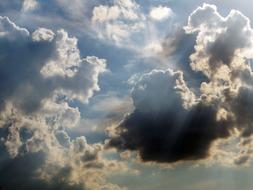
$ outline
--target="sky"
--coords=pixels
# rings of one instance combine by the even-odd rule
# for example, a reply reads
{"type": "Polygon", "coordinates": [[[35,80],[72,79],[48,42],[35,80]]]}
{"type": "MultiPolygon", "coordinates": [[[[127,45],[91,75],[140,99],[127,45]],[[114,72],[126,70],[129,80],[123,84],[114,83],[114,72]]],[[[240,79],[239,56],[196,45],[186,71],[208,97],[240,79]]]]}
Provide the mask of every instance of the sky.
{"type": "Polygon", "coordinates": [[[251,190],[253,185],[251,178],[253,158],[253,73],[252,69],[253,57],[252,1],[246,0],[94,0],[0,0],[0,190],[161,190],[168,189],[191,190],[239,190],[251,190]]]}

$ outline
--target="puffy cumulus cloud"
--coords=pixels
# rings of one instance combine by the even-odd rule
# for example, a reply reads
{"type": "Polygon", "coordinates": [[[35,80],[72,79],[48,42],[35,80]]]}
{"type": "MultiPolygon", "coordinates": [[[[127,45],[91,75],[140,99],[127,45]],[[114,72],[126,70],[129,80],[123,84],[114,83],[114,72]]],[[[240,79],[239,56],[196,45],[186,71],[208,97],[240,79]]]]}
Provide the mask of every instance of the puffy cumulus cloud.
{"type": "Polygon", "coordinates": [[[126,39],[131,38],[132,33],[137,33],[141,31],[144,27],[143,19],[145,19],[141,12],[138,4],[133,0],[129,0],[125,1],[121,0],[116,0],[114,4],[110,6],[108,5],[101,5],[94,7],[92,17],[92,23],[98,33],[98,35],[104,38],[108,38],[112,40],[118,44],[122,44],[126,39]]]}
{"type": "Polygon", "coordinates": [[[155,43],[159,43],[173,26],[169,30],[167,25],[161,25],[165,22],[172,23],[172,11],[169,7],[159,6],[153,8],[151,16],[145,6],[141,6],[138,1],[132,0],[124,0],[106,1],[96,0],[92,1],[82,0],[73,0],[70,4],[68,0],[51,0],[49,4],[43,0],[17,0],[11,3],[4,0],[7,3],[3,3],[3,8],[7,6],[6,4],[10,5],[10,10],[15,11],[12,15],[8,10],[6,14],[14,18],[19,18],[19,23],[30,22],[38,26],[45,26],[51,28],[62,28],[66,28],[75,33],[84,34],[100,40],[107,43],[137,51],[137,53],[154,56],[153,55],[161,52],[156,49],[154,53],[149,47],[155,43]],[[51,17],[56,18],[52,21],[51,17]],[[145,54],[142,50],[145,49],[145,54]]]}
{"type": "Polygon", "coordinates": [[[101,39],[121,47],[132,49],[145,56],[152,56],[161,52],[160,48],[163,46],[160,43],[165,36],[168,28],[165,29],[160,23],[167,21],[172,21],[172,11],[170,8],[161,6],[155,7],[152,9],[150,13],[145,10],[145,8],[140,5],[134,0],[129,0],[125,1],[117,0],[112,3],[108,3],[103,5],[94,6],[91,21],[92,28],[94,29],[96,35],[101,39]],[[159,20],[161,22],[156,22],[159,20]],[[155,51],[153,52],[153,48],[155,51]]]}
{"type": "Polygon", "coordinates": [[[123,163],[105,159],[103,155],[103,144],[88,144],[85,137],[71,138],[66,131],[79,123],[80,117],[79,109],[70,105],[69,101],[78,100],[84,103],[88,101],[95,91],[99,90],[98,77],[105,70],[106,61],[93,56],[81,58],[77,45],[77,39],[69,36],[63,29],[55,32],[41,27],[32,33],[25,29],[17,26],[6,17],[0,17],[0,75],[1,81],[0,88],[0,183],[3,189],[67,189],[119,189],[119,187],[106,181],[106,176],[115,171],[127,169],[123,163]]]}
{"type": "Polygon", "coordinates": [[[154,53],[147,48],[147,52],[143,53],[142,49],[151,44],[161,41],[172,27],[174,29],[174,23],[170,22],[175,18],[171,16],[172,10],[168,7],[160,5],[153,7],[152,16],[148,13],[152,10],[147,10],[147,7],[142,5],[139,1],[133,0],[118,0],[112,1],[96,0],[92,1],[82,0],[72,0],[70,4],[68,0],[51,0],[50,3],[43,0],[14,0],[10,1],[6,0],[0,3],[0,9],[3,9],[5,15],[7,15],[12,18],[19,18],[19,23],[33,23],[33,28],[35,27],[42,26],[50,28],[63,28],[68,29],[77,34],[83,33],[86,36],[91,36],[107,43],[137,51],[141,54],[152,55],[157,54],[157,51],[154,53]],[[163,25],[164,22],[171,24],[170,29],[168,25],[163,25]],[[56,18],[52,21],[51,17],[56,18]]]}
{"type": "Polygon", "coordinates": [[[252,90],[252,71],[249,62],[252,58],[253,36],[253,32],[248,18],[238,11],[232,10],[227,17],[223,17],[217,12],[217,8],[215,6],[205,4],[193,12],[189,18],[188,25],[185,30],[190,33],[197,33],[197,37],[195,51],[190,57],[190,66],[195,71],[202,72],[207,77],[208,81],[201,84],[200,91],[207,100],[211,102],[219,98],[220,110],[219,115],[226,117],[230,116],[237,122],[236,126],[240,128],[245,128],[245,136],[248,130],[250,132],[251,120],[249,116],[252,112],[252,101],[250,97],[252,90]],[[248,114],[241,115],[245,110],[248,114]]]}
{"type": "Polygon", "coordinates": [[[105,70],[105,60],[92,57],[81,58],[77,46],[77,38],[70,38],[64,30],[60,30],[55,33],[49,30],[41,29],[36,30],[31,36],[27,30],[18,27],[7,18],[1,17],[1,23],[2,29],[1,34],[1,54],[3,55],[1,58],[1,76],[3,81],[0,85],[1,91],[1,105],[8,99],[16,103],[14,104],[26,111],[32,111],[38,107],[42,99],[49,97],[55,94],[63,96],[70,100],[76,99],[82,102],[87,102],[95,90],[99,90],[98,84],[98,75],[105,70]]]}
{"type": "Polygon", "coordinates": [[[136,10],[140,7],[139,6],[135,1],[129,0],[126,1],[118,0],[115,3],[115,5],[111,6],[102,5],[95,7],[93,11],[93,15],[92,19],[94,22],[99,21],[97,22],[102,22],[111,20],[115,20],[121,17],[122,19],[131,20],[135,20],[139,18],[139,16],[136,10]]]}
{"type": "MultiPolygon", "coordinates": [[[[1,115],[1,155],[3,159],[1,163],[0,181],[2,186],[7,189],[32,189],[36,188],[47,189],[99,189],[103,187],[108,187],[112,186],[105,181],[105,175],[118,170],[126,169],[124,165],[113,161],[106,160],[100,156],[103,149],[102,144],[95,144],[91,145],[87,143],[85,137],[79,137],[75,139],[71,139],[65,131],[65,127],[63,122],[67,120],[67,117],[73,117],[73,111],[67,110],[66,105],[58,106],[64,114],[59,113],[55,114],[52,109],[53,114],[49,112],[46,103],[33,117],[22,114],[11,105],[9,104],[1,115]],[[14,182],[11,180],[15,178],[14,182]]],[[[78,118],[78,114],[76,114],[75,118],[78,118]]]]}
{"type": "Polygon", "coordinates": [[[159,21],[166,19],[173,15],[173,11],[168,7],[163,6],[159,6],[157,7],[153,7],[150,11],[149,16],[153,19],[159,21]]]}
{"type": "Polygon", "coordinates": [[[233,136],[237,134],[238,138],[247,143],[241,143],[238,145],[237,154],[228,154],[222,153],[222,155],[234,155],[230,158],[236,164],[243,164],[250,160],[252,149],[248,139],[251,139],[252,131],[252,117],[253,112],[252,95],[252,84],[253,75],[249,63],[252,58],[252,47],[253,32],[248,18],[238,11],[232,10],[227,17],[221,16],[218,12],[216,6],[205,4],[201,7],[198,7],[189,17],[187,26],[184,28],[187,33],[196,35],[196,39],[195,52],[190,55],[190,68],[197,73],[201,73],[206,78],[200,84],[199,88],[189,88],[184,81],[182,71],[173,72],[169,71],[156,71],[146,74],[137,81],[133,89],[132,96],[135,108],[133,112],[126,117],[116,129],[116,135],[109,141],[109,145],[116,147],[120,150],[126,150],[126,149],[138,151],[143,161],[174,162],[186,160],[196,160],[206,158],[211,155],[213,158],[217,157],[217,152],[221,152],[221,150],[213,149],[213,145],[220,140],[233,136]]]}
{"type": "Polygon", "coordinates": [[[189,17],[188,26],[184,29],[189,33],[198,32],[197,43],[195,48],[196,52],[190,56],[192,69],[194,70],[203,72],[206,76],[211,77],[217,77],[221,79],[220,72],[216,72],[219,68],[224,75],[229,68],[230,67],[246,67],[244,58],[251,59],[252,34],[252,30],[250,26],[250,22],[248,18],[243,15],[238,11],[232,10],[228,16],[224,18],[217,11],[217,7],[205,4],[201,7],[192,13],[193,14],[189,17]]]}
{"type": "Polygon", "coordinates": [[[51,42],[53,40],[55,35],[54,32],[48,29],[44,28],[40,28],[38,29],[32,33],[32,37],[33,41],[38,41],[36,42],[45,41],[49,41],[51,42]]]}
{"type": "Polygon", "coordinates": [[[115,146],[122,150],[127,149],[140,151],[141,158],[145,161],[172,162],[183,160],[191,160],[205,158],[209,154],[208,150],[213,140],[229,136],[228,125],[224,126],[222,121],[216,123],[216,110],[215,106],[210,106],[204,103],[197,103],[194,94],[188,88],[185,83],[181,72],[164,71],[153,71],[145,75],[138,81],[133,90],[132,95],[135,107],[134,112],[127,116],[118,129],[121,136],[113,138],[110,142],[110,145],[115,146]]]}

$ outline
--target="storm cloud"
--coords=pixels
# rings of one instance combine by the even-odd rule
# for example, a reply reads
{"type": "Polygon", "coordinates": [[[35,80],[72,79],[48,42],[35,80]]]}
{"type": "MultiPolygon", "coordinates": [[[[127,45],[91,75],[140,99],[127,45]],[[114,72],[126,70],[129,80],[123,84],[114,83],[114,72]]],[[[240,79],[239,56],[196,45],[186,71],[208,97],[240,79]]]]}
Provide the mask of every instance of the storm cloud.
{"type": "Polygon", "coordinates": [[[109,141],[109,145],[117,148],[122,151],[127,150],[137,151],[143,161],[170,162],[204,159],[211,155],[210,149],[215,141],[219,139],[225,139],[233,135],[233,129],[238,130],[242,139],[251,136],[252,132],[252,124],[251,117],[253,113],[252,104],[252,73],[249,61],[252,57],[252,45],[253,34],[249,19],[238,11],[232,10],[227,17],[220,16],[215,5],[202,4],[204,6],[198,8],[189,16],[187,26],[183,27],[187,34],[197,35],[193,53],[189,56],[189,63],[190,67],[197,75],[201,74],[205,80],[199,81],[200,86],[196,88],[188,85],[183,76],[183,71],[159,71],[155,70],[142,76],[135,84],[132,93],[132,97],[135,107],[134,111],[125,117],[125,118],[116,129],[116,135],[109,141]]]}
{"type": "Polygon", "coordinates": [[[119,127],[120,137],[111,140],[110,145],[115,146],[121,150],[127,149],[134,150],[139,150],[141,156],[144,161],[173,162],[181,160],[193,160],[207,157],[209,153],[208,150],[211,144],[215,139],[229,137],[229,127],[225,122],[216,122],[216,115],[217,107],[214,105],[210,105],[203,103],[196,103],[193,94],[185,85],[182,76],[182,72],[174,73],[171,71],[154,71],[143,76],[133,90],[133,99],[135,107],[134,112],[128,115],[119,127]]]}

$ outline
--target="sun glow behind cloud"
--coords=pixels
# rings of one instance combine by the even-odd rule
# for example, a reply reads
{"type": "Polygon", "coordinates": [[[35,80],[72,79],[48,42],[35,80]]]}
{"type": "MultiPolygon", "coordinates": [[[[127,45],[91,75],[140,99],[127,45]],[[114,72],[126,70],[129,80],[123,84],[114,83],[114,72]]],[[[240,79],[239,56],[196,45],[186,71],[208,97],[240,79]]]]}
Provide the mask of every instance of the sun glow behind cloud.
{"type": "Polygon", "coordinates": [[[162,20],[167,19],[171,16],[173,15],[173,11],[170,8],[166,7],[158,6],[160,7],[155,7],[151,9],[150,14],[149,14],[151,18],[158,21],[162,20]]]}
{"type": "Polygon", "coordinates": [[[61,190],[76,189],[80,190],[89,189],[95,190],[142,189],[205,189],[251,189],[252,185],[250,180],[252,160],[252,125],[253,103],[252,94],[253,78],[252,69],[249,64],[253,57],[253,31],[250,21],[253,17],[245,4],[246,0],[239,3],[234,1],[229,6],[227,2],[194,0],[167,1],[161,0],[144,2],[135,0],[96,1],[78,0],[71,1],[61,0],[36,0],[12,1],[2,0],[0,4],[0,181],[0,187],[8,190],[25,189],[61,190]],[[221,181],[221,173],[225,181],[221,181]]]}

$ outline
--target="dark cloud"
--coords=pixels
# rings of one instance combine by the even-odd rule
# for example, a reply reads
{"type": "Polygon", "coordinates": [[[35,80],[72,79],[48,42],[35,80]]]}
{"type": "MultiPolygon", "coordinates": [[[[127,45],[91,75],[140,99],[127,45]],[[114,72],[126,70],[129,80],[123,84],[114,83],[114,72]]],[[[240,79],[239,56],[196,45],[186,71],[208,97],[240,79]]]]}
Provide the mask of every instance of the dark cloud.
{"type": "MultiPolygon", "coordinates": [[[[227,17],[222,17],[218,12],[216,6],[205,4],[201,7],[198,7],[189,17],[187,26],[184,28],[187,34],[192,34],[196,35],[196,39],[194,47],[194,51],[189,57],[190,69],[196,73],[200,73],[204,78],[198,77],[194,77],[190,80],[198,80],[199,86],[195,86],[190,82],[185,83],[182,72],[160,71],[156,71],[146,74],[137,81],[133,89],[132,96],[135,108],[133,112],[128,115],[116,129],[116,135],[109,142],[110,146],[116,147],[120,150],[136,150],[144,161],[170,162],[174,162],[186,160],[196,160],[206,158],[209,156],[211,145],[219,139],[223,139],[231,136],[232,132],[235,128],[240,134],[240,138],[249,138],[252,134],[252,115],[253,111],[252,96],[252,70],[248,64],[248,60],[252,59],[253,34],[249,19],[238,11],[232,10],[227,17]],[[189,83],[192,89],[187,86],[189,83]]],[[[238,165],[248,162],[252,151],[251,146],[248,146],[248,151],[239,153],[234,162],[238,165]]],[[[174,54],[182,46],[181,39],[188,39],[183,35],[179,35],[179,40],[169,41],[165,46],[174,48],[174,54]]],[[[185,72],[187,67],[178,66],[185,72]]]]}
{"type": "Polygon", "coordinates": [[[88,144],[84,136],[71,139],[66,131],[71,128],[76,126],[80,119],[80,113],[78,108],[70,105],[70,101],[77,101],[80,103],[87,103],[94,92],[99,90],[98,82],[98,78],[101,73],[105,71],[106,61],[93,56],[82,58],[77,47],[77,39],[68,35],[63,29],[56,32],[43,28],[39,28],[32,33],[26,29],[18,26],[7,17],[0,17],[0,130],[0,186],[4,189],[10,190],[23,189],[29,190],[36,189],[50,190],[91,189],[98,189],[100,186],[106,188],[119,188],[119,187],[108,183],[105,178],[106,174],[120,166],[112,161],[108,161],[98,154],[103,150],[103,144],[88,144]],[[96,182],[96,178],[101,179],[96,182]],[[114,168],[110,167],[114,164],[114,168]]]}
{"type": "Polygon", "coordinates": [[[189,34],[185,33],[185,32],[181,26],[180,28],[171,34],[168,34],[165,39],[162,40],[162,44],[163,50],[161,56],[168,60],[173,60],[169,62],[171,63],[170,67],[176,70],[182,70],[184,73],[184,77],[188,84],[194,88],[195,89],[197,89],[203,81],[207,81],[207,78],[201,73],[197,73],[191,69],[189,62],[190,60],[190,55],[194,53],[194,46],[196,42],[196,35],[194,34],[189,34]]]}
{"type": "Polygon", "coordinates": [[[51,190],[61,189],[64,190],[83,190],[83,184],[70,185],[64,181],[64,175],[67,175],[69,172],[60,171],[58,176],[54,177],[53,182],[49,181],[43,180],[38,177],[36,172],[42,167],[45,162],[46,155],[42,151],[37,153],[33,153],[15,158],[12,160],[8,160],[1,164],[0,173],[0,184],[2,188],[6,190],[19,190],[17,189],[24,190],[31,189],[46,190],[44,189],[51,190]]]}
{"type": "Polygon", "coordinates": [[[172,162],[183,160],[192,160],[204,158],[209,155],[209,148],[213,141],[219,138],[224,138],[229,136],[228,124],[216,121],[217,107],[199,103],[188,109],[183,107],[182,102],[182,97],[180,97],[180,91],[175,90],[177,79],[173,79],[175,74],[160,71],[148,74],[139,81],[133,92],[133,99],[135,103],[135,111],[126,117],[119,127],[119,131],[120,137],[110,140],[110,145],[119,148],[121,151],[127,149],[140,151],[141,158],[145,161],[172,162]],[[144,90],[138,90],[138,88],[144,87],[144,90]]]}

